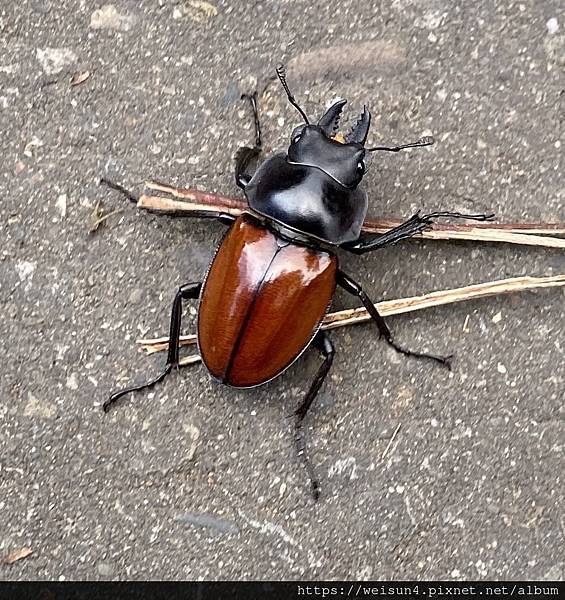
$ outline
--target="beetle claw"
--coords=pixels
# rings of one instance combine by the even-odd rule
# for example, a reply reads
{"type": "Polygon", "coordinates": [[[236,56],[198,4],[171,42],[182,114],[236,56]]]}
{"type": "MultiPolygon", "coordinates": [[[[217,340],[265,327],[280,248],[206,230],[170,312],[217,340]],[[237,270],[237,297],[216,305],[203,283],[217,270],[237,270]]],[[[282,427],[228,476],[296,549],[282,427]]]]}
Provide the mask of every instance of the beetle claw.
{"type": "Polygon", "coordinates": [[[452,359],[454,358],[454,354],[451,354],[441,358],[444,360],[442,361],[443,363],[449,371],[452,371],[452,359]]]}

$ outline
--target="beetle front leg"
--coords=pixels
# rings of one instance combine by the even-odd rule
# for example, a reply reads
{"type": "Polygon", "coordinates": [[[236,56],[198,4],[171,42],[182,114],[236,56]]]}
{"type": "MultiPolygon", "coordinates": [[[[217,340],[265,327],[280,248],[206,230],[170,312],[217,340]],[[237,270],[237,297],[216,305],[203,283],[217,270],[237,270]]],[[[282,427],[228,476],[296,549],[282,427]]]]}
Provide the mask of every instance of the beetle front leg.
{"type": "Polygon", "coordinates": [[[432,227],[434,223],[434,219],[446,217],[458,219],[467,219],[479,221],[489,221],[494,218],[494,214],[466,214],[457,212],[440,211],[422,215],[417,213],[405,222],[383,234],[360,239],[356,241],[346,243],[341,246],[344,250],[357,254],[361,254],[389,246],[397,243],[402,240],[410,238],[432,227]]]}
{"type": "Polygon", "coordinates": [[[358,284],[342,271],[338,271],[337,283],[348,292],[358,297],[361,301],[371,317],[375,322],[379,330],[381,336],[385,338],[386,342],[398,352],[406,356],[431,360],[440,363],[451,371],[451,366],[450,361],[453,355],[444,356],[440,356],[408,350],[395,342],[389,329],[384,319],[380,314],[373,303],[364,291],[359,284],[358,284]]]}
{"type": "MultiPolygon", "coordinates": [[[[218,211],[214,212],[210,211],[179,211],[172,210],[168,211],[157,211],[160,216],[191,218],[215,218],[223,224],[231,226],[235,221],[236,217],[230,214],[218,211]]],[[[123,186],[106,178],[101,178],[99,183],[103,184],[120,193],[133,203],[137,204],[139,200],[139,196],[134,193],[123,186]]],[[[147,211],[151,212],[155,211],[147,211]]]]}
{"type": "Polygon", "coordinates": [[[306,451],[306,444],[302,426],[307,413],[318,393],[332,365],[335,352],[333,345],[325,332],[320,330],[316,335],[313,341],[314,346],[322,353],[324,361],[319,368],[315,378],[302,402],[294,412],[295,422],[295,443],[298,456],[302,460],[310,479],[312,492],[315,501],[318,500],[320,492],[320,484],[306,451]]]}
{"type": "Polygon", "coordinates": [[[258,111],[257,96],[257,91],[252,94],[243,94],[241,98],[249,100],[253,112],[255,131],[255,145],[252,147],[241,147],[236,154],[235,175],[236,183],[240,188],[244,189],[250,181],[252,176],[248,172],[250,164],[260,156],[262,149],[262,136],[258,111]]]}
{"type": "Polygon", "coordinates": [[[173,367],[178,365],[179,359],[179,341],[181,329],[182,305],[182,301],[188,299],[194,299],[198,298],[202,287],[202,282],[186,284],[180,287],[176,294],[173,304],[170,325],[170,331],[167,361],[164,370],[158,375],[146,383],[126,388],[111,395],[103,405],[104,412],[108,412],[109,408],[120,398],[128,393],[152,387],[157,383],[163,380],[171,371],[173,367]]]}

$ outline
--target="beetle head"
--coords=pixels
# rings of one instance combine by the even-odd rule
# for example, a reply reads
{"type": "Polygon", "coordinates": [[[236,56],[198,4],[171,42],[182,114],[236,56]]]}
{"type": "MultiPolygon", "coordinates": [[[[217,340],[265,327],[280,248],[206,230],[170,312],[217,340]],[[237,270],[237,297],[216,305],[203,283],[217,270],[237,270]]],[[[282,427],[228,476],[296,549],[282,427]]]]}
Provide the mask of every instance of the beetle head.
{"type": "Polygon", "coordinates": [[[337,134],[341,113],[347,100],[339,100],[332,105],[320,119],[316,125],[306,123],[295,128],[292,134],[287,156],[290,163],[314,167],[321,170],[343,186],[352,189],[360,183],[365,173],[365,149],[364,145],[369,131],[371,116],[368,108],[364,107],[363,112],[349,133],[344,136],[337,134]]]}

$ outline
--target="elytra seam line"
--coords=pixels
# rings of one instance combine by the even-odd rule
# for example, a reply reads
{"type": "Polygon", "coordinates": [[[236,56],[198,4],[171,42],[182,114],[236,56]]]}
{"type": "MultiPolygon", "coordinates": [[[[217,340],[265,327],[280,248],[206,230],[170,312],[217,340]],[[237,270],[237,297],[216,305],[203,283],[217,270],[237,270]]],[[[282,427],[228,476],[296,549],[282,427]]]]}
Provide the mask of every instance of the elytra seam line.
{"type": "Polygon", "coordinates": [[[282,248],[278,246],[265,270],[263,275],[255,290],[253,299],[248,308],[241,326],[238,332],[236,340],[225,371],[222,380],[223,383],[228,382],[235,359],[240,348],[243,336],[245,332],[263,285],[271,267],[276,257],[282,248]]]}

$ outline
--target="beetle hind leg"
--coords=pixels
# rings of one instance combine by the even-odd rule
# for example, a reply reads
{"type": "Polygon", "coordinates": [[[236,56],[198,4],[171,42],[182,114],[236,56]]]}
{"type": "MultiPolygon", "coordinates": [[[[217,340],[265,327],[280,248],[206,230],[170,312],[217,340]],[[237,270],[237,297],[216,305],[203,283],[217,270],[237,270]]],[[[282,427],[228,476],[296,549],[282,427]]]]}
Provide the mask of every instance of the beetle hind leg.
{"type": "Polygon", "coordinates": [[[257,91],[252,94],[244,94],[240,97],[249,101],[253,112],[255,131],[255,143],[253,147],[241,147],[236,154],[235,174],[236,184],[243,189],[247,186],[251,178],[248,172],[251,163],[260,156],[262,149],[262,135],[258,110],[257,95],[257,91]]]}
{"type": "Polygon", "coordinates": [[[332,365],[335,352],[333,345],[326,333],[320,330],[316,335],[313,341],[314,345],[321,353],[325,360],[319,368],[314,380],[302,402],[294,412],[294,437],[297,454],[304,464],[310,480],[312,493],[314,500],[317,501],[320,494],[320,484],[306,450],[306,443],[303,428],[303,422],[325,379],[332,365]]]}
{"type": "Polygon", "coordinates": [[[178,366],[179,358],[179,341],[181,328],[182,306],[182,300],[198,298],[203,283],[197,283],[191,283],[181,286],[177,292],[173,304],[170,325],[169,343],[167,361],[165,366],[162,372],[154,378],[145,383],[138,385],[129,387],[114,393],[106,401],[103,405],[104,412],[107,412],[113,404],[123,396],[135,391],[150,388],[164,379],[171,371],[174,366],[178,366]]]}

